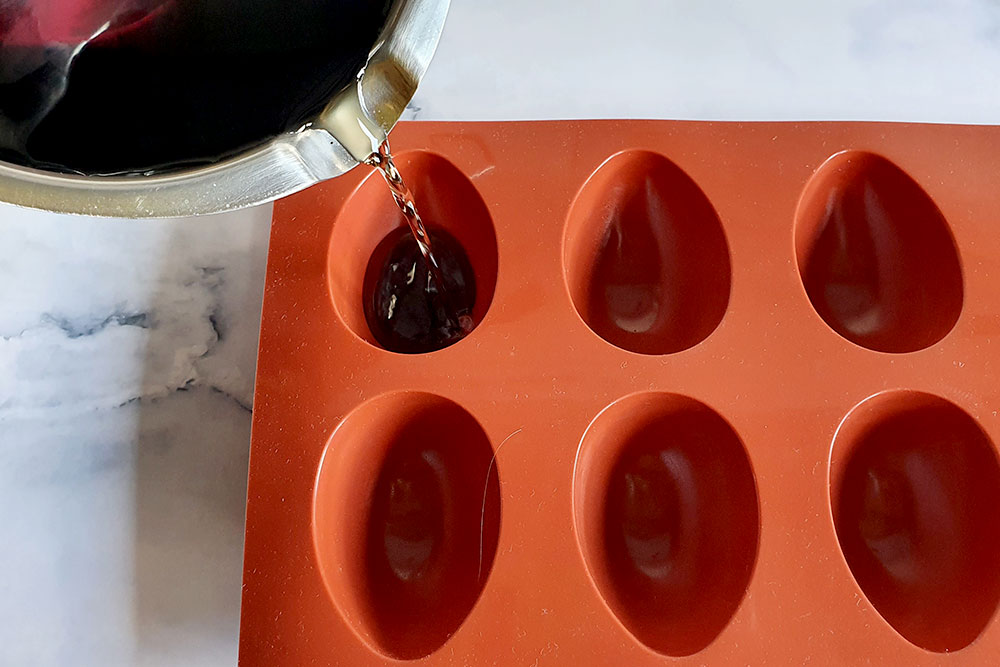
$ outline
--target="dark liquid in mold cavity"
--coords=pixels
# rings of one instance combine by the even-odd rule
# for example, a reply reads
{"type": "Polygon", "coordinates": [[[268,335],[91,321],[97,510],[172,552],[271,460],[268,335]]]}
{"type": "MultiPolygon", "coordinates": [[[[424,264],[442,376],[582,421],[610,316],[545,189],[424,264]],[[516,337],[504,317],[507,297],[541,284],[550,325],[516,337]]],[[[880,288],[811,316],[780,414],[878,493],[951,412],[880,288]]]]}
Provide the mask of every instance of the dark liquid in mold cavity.
{"type": "Polygon", "coordinates": [[[51,29],[47,38],[37,16],[38,0],[0,1],[0,160],[44,169],[89,174],[140,173],[217,162],[310,122],[338,92],[356,78],[388,17],[391,0],[76,0],[112,12],[112,25],[73,54],[62,24],[51,29]]]}
{"type": "Polygon", "coordinates": [[[442,229],[431,228],[430,235],[442,282],[440,286],[429,270],[428,262],[409,229],[401,227],[385,237],[375,250],[369,262],[364,281],[363,296],[366,320],[370,330],[380,345],[389,350],[404,353],[424,353],[444,348],[463,338],[473,327],[472,313],[476,296],[476,283],[472,267],[464,250],[455,238],[442,229]]]}
{"type": "Polygon", "coordinates": [[[367,323],[377,341],[386,349],[406,353],[428,352],[447,347],[467,335],[475,326],[472,315],[476,294],[475,276],[470,262],[460,243],[444,230],[427,227],[419,214],[414,197],[394,164],[388,141],[384,140],[367,160],[382,176],[407,225],[389,234],[378,246],[369,261],[364,282],[363,296],[367,323]]]}

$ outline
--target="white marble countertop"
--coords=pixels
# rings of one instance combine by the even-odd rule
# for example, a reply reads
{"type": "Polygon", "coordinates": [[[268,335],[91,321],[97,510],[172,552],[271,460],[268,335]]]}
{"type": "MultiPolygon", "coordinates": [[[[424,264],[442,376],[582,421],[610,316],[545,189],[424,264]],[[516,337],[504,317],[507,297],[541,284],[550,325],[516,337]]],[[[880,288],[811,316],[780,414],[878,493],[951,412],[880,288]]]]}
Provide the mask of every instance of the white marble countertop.
{"type": "MultiPolygon", "coordinates": [[[[0,665],[222,665],[236,663],[245,489],[255,355],[270,213],[269,207],[202,219],[142,222],[75,218],[0,206],[0,665]]],[[[620,117],[711,119],[852,119],[1000,123],[1000,5],[995,0],[692,2],[680,0],[508,0],[502,3],[455,0],[444,41],[412,108],[418,119],[482,119],[620,117]]]]}

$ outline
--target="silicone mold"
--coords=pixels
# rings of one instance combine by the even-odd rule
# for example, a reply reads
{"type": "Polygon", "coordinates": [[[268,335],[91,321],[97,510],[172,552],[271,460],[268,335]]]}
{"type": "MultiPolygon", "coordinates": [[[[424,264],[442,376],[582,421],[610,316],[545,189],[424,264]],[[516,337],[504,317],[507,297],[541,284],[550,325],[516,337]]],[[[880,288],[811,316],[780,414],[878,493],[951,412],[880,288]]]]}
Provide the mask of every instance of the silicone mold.
{"type": "Polygon", "coordinates": [[[467,337],[442,350],[408,356],[380,348],[364,320],[362,282],[371,254],[402,222],[379,176],[361,168],[275,205],[258,363],[249,489],[240,657],[242,665],[515,664],[742,664],[779,663],[990,664],[1000,650],[1000,382],[1000,238],[993,227],[1000,204],[1000,128],[856,123],[694,123],[659,121],[401,124],[393,134],[398,163],[428,224],[445,228],[465,248],[476,276],[475,328],[467,337]]]}

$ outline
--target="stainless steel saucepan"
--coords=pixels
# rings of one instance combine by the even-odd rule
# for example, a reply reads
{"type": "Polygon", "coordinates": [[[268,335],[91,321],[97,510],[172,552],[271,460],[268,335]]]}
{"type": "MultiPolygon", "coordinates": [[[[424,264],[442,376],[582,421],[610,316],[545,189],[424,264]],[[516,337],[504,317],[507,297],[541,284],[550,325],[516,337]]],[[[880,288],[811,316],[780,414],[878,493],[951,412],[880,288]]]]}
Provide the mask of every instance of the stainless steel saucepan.
{"type": "Polygon", "coordinates": [[[356,114],[359,125],[388,134],[413,96],[435,50],[445,22],[450,0],[394,0],[384,25],[356,82],[348,85],[315,118],[292,131],[282,132],[261,144],[217,162],[156,172],[109,176],[73,173],[41,165],[31,167],[0,161],[0,201],[58,212],[130,218],[188,216],[230,210],[270,201],[351,170],[365,157],[352,150],[349,138],[336,136],[337,121],[343,124],[344,114],[356,114]]]}

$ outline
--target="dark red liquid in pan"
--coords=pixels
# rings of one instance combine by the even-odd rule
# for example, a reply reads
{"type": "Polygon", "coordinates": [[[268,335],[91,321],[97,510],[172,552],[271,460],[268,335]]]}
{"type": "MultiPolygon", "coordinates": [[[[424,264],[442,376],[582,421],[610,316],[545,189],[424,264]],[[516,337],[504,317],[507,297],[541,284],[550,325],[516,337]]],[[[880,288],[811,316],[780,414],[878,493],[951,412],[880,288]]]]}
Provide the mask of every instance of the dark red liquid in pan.
{"type": "Polygon", "coordinates": [[[441,293],[428,269],[427,263],[409,229],[402,227],[389,234],[376,248],[367,267],[363,288],[364,310],[369,329],[380,345],[389,350],[404,353],[424,353],[447,347],[467,335],[472,327],[471,315],[476,299],[476,284],[472,266],[463,248],[454,237],[440,229],[429,229],[434,255],[441,269],[445,293],[441,293]]]}
{"type": "Polygon", "coordinates": [[[48,1],[4,0],[0,3],[0,160],[37,167],[90,174],[142,172],[217,161],[299,127],[315,117],[336,92],[354,79],[364,64],[388,15],[392,0],[65,0],[55,12],[48,1]],[[103,14],[109,14],[110,25],[104,27],[103,14]]]}

